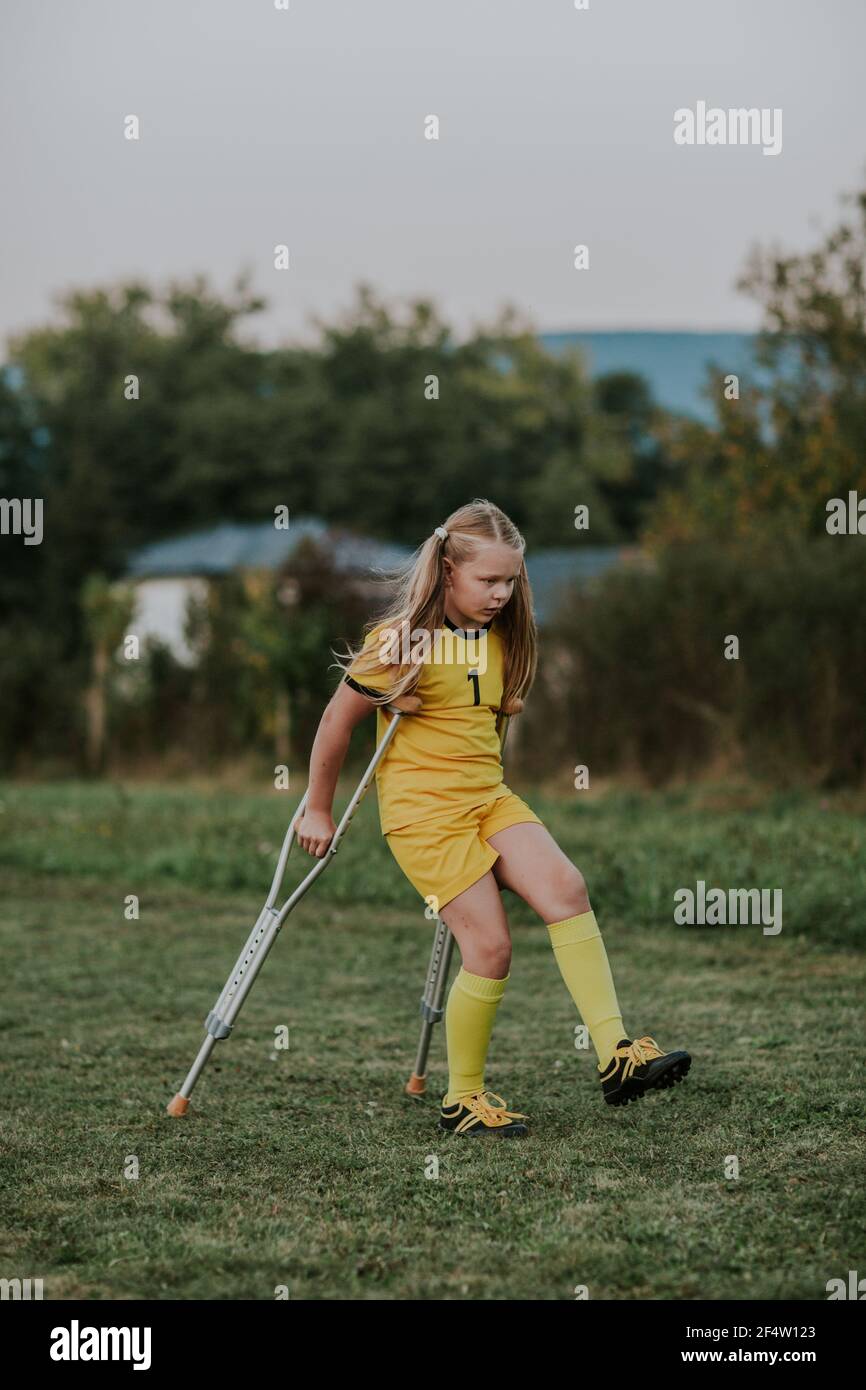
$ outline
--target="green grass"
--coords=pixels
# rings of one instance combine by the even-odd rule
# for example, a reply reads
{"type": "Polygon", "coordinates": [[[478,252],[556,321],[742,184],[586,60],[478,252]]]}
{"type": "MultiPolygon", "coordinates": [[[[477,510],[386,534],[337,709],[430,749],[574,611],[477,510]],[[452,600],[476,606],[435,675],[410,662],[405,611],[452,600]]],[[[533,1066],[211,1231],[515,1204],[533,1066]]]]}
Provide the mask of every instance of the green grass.
{"type": "MultiPolygon", "coordinates": [[[[419,1030],[418,1005],[433,929],[381,838],[372,794],[361,808],[336,860],[289,919],[229,1041],[218,1045],[183,1120],[163,1113],[203,1040],[203,1023],[265,897],[292,798],[195,788],[61,784],[0,787],[0,916],[6,977],[0,1021],[4,1106],[2,1277],[43,1277],[46,1298],[270,1299],[281,1284],[297,1299],[569,1299],[585,1283],[593,1299],[824,1299],[826,1280],[863,1267],[863,921],[866,827],[839,799],[753,797],[721,788],[646,797],[630,792],[565,803],[519,787],[587,878],[628,1027],[695,1057],[686,1083],[619,1111],[602,1104],[592,1053],[574,1051],[576,1012],[557,971],[544,926],[510,893],[504,896],[515,943],[511,979],[493,1034],[486,1084],[531,1118],[527,1140],[471,1143],[437,1131],[437,1102],[447,1082],[443,1027],[434,1030],[427,1099],[404,1097],[419,1030]],[[673,924],[673,892],[702,878],[710,885],[784,889],[784,930],[766,938],[758,926],[684,928],[673,924]],[[274,1052],[274,1029],[289,1027],[289,1050],[274,1052]],[[140,920],[124,918],[126,895],[139,896],[140,920]],[[727,1156],[739,1159],[739,1179],[725,1178],[727,1156]],[[139,1177],[123,1176],[134,1155],[139,1177]]],[[[313,862],[293,855],[287,883],[313,862]]]]}

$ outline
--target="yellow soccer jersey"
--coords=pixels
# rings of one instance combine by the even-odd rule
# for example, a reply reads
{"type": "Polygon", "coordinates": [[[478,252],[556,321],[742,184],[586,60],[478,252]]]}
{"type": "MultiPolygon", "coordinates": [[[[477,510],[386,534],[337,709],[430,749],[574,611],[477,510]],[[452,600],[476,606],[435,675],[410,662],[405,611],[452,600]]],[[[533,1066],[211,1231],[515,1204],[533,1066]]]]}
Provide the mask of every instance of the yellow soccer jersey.
{"type": "MultiPolygon", "coordinates": [[[[504,643],[496,630],[496,619],[482,628],[460,629],[446,616],[438,639],[432,642],[429,658],[422,663],[420,679],[414,693],[423,701],[421,713],[404,715],[395,736],[375,773],[382,835],[412,823],[435,818],[481,804],[507,791],[502,779],[503,772],[496,721],[503,692],[504,643]]],[[[399,668],[383,664],[380,669],[364,675],[362,685],[349,672],[343,679],[361,693],[379,693],[388,688],[399,668]]],[[[393,716],[381,707],[377,708],[377,746],[393,716]]],[[[363,647],[378,646],[384,624],[368,633],[363,647]]]]}

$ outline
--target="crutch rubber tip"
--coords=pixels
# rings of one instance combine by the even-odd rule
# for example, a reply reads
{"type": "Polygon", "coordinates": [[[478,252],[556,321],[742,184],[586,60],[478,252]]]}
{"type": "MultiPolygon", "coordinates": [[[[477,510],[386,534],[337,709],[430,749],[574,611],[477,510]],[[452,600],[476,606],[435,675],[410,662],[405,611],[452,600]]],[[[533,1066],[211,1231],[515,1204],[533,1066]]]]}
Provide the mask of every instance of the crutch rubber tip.
{"type": "Polygon", "coordinates": [[[406,1094],[415,1096],[419,1096],[425,1094],[426,1085],[425,1078],[414,1073],[406,1084],[404,1089],[406,1094]]]}
{"type": "Polygon", "coordinates": [[[166,1110],[169,1115],[176,1116],[180,1116],[186,1114],[189,1104],[189,1098],[184,1097],[181,1093],[177,1093],[170,1103],[167,1105],[166,1110]]]}

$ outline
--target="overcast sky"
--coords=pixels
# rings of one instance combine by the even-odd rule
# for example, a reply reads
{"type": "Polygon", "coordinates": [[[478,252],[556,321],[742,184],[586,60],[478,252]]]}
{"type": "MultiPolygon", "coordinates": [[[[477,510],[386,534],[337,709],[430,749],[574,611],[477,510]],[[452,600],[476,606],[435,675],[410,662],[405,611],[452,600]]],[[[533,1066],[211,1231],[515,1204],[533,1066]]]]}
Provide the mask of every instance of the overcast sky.
{"type": "Polygon", "coordinates": [[[733,288],[750,244],[780,242],[789,250],[809,249],[842,212],[838,195],[866,184],[866,0],[591,0],[585,13],[566,0],[293,0],[286,12],[257,0],[0,0],[3,195],[0,336],[53,319],[56,291],[110,285],[126,275],[143,276],[156,287],[203,270],[222,293],[245,267],[272,308],[249,323],[244,335],[268,345],[311,340],[310,316],[345,312],[363,278],[389,299],[431,296],[461,335],[513,301],[540,331],[611,328],[757,328],[759,307],[733,288]],[[673,111],[701,102],[720,107],[782,108],[782,153],[770,157],[757,145],[677,146],[673,111]],[[589,245],[590,270],[573,269],[573,247],[589,245]],[[123,121],[130,113],[140,120],[140,140],[124,139],[123,121]],[[274,269],[274,246],[289,246],[289,270],[274,269]],[[429,114],[441,122],[438,141],[423,138],[429,114]]]}

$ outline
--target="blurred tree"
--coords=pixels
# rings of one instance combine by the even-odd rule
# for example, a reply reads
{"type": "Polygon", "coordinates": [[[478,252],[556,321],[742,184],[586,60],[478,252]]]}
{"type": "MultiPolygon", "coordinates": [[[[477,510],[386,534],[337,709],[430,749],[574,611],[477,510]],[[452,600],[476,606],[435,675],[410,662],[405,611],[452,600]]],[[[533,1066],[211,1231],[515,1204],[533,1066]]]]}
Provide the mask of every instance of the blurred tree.
{"type": "Polygon", "coordinates": [[[853,490],[866,495],[866,290],[866,191],[842,198],[856,209],[851,224],[842,222],[815,251],[794,257],[754,248],[737,286],[762,299],[766,320],[757,345],[758,362],[769,374],[768,384],[741,383],[740,400],[725,400],[719,371],[709,373],[707,391],[717,410],[716,429],[671,419],[662,435],[666,449],[679,474],[677,484],[663,495],[649,522],[647,539],[654,544],[703,536],[730,537],[757,535],[821,536],[826,530],[826,503],[853,490]]]}
{"type": "Polygon", "coordinates": [[[81,603],[86,631],[91,651],[91,679],[84,695],[86,722],[85,752],[87,769],[92,775],[101,772],[105,763],[109,675],[113,656],[131,623],[135,602],[134,590],[131,586],[111,585],[104,575],[94,574],[88,577],[81,589],[81,603]]]}
{"type": "Polygon", "coordinates": [[[354,639],[368,614],[366,603],[338,571],[325,547],[306,537],[278,573],[262,572],[246,578],[245,587],[247,602],[238,630],[251,667],[255,671],[260,703],[271,704],[260,711],[259,720],[272,739],[276,763],[290,765],[294,756],[305,758],[309,731],[297,717],[300,712],[315,714],[316,723],[336,684],[325,657],[336,632],[350,632],[354,639]]]}
{"type": "Polygon", "coordinates": [[[666,413],[656,404],[647,380],[631,370],[604,373],[594,380],[594,396],[597,407],[611,434],[629,460],[628,468],[602,480],[601,488],[620,538],[633,539],[638,535],[644,523],[648,509],[663,484],[667,482],[668,463],[662,441],[662,435],[666,413]]]}
{"type": "Polygon", "coordinates": [[[490,327],[478,329],[468,341],[456,346],[448,329],[427,300],[412,304],[407,323],[399,325],[367,285],[360,285],[357,304],[345,325],[322,325],[321,373],[335,408],[324,453],[329,465],[319,471],[318,509],[323,516],[413,547],[445,515],[474,495],[494,495],[534,545],[573,543],[573,506],[580,501],[597,502],[598,542],[615,537],[616,529],[601,496],[599,480],[626,477],[630,458],[596,409],[581,355],[575,352],[558,358],[548,354],[513,306],[506,306],[490,327]]]}

